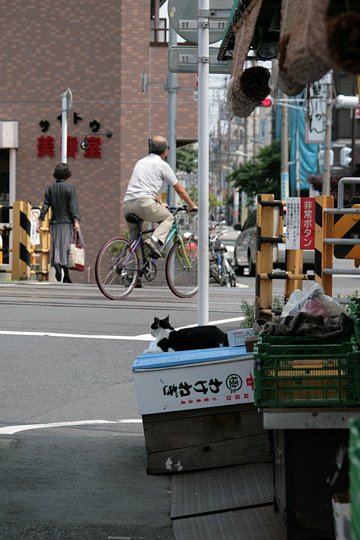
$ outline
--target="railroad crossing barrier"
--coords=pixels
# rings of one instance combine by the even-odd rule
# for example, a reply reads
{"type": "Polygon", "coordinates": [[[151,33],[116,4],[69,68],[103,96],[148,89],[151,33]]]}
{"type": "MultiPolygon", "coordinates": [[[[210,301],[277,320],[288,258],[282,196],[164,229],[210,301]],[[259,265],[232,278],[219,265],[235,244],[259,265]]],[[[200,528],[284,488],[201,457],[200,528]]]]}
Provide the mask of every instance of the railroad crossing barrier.
{"type": "Polygon", "coordinates": [[[256,296],[255,307],[256,318],[261,318],[265,320],[272,320],[272,281],[275,279],[285,279],[285,288],[284,295],[286,300],[296,288],[302,288],[302,280],[314,279],[314,276],[303,273],[303,255],[301,250],[286,250],[284,271],[274,271],[273,266],[273,247],[277,244],[285,243],[284,228],[284,210],[285,202],[278,200],[274,200],[274,195],[268,194],[262,194],[257,196],[257,246],[255,292],[256,296]]]}
{"type": "Polygon", "coordinates": [[[31,203],[23,201],[15,201],[13,206],[0,207],[9,211],[9,221],[13,224],[9,227],[4,226],[0,234],[1,238],[0,247],[0,264],[2,273],[11,273],[11,280],[26,280],[35,275],[39,280],[48,279],[48,262],[50,247],[49,220],[49,216],[44,220],[40,237],[40,243],[39,248],[31,243],[31,203]],[[39,254],[39,271],[36,270],[36,258],[39,254]],[[10,210],[12,213],[12,220],[10,217],[10,210]]]}
{"type": "Polygon", "coordinates": [[[338,184],[338,189],[337,208],[334,208],[333,197],[323,197],[322,220],[323,225],[321,233],[318,231],[322,238],[318,240],[318,254],[315,258],[315,278],[318,283],[322,284],[325,294],[332,296],[332,276],[337,274],[360,275],[360,204],[355,204],[350,208],[344,208],[344,186],[347,184],[356,184],[360,185],[360,178],[348,177],[343,177],[338,184]],[[347,258],[354,259],[354,269],[333,269],[332,257],[333,253],[336,258],[347,258]]]}
{"type": "Polygon", "coordinates": [[[31,208],[30,202],[16,201],[13,206],[13,237],[12,260],[12,280],[26,279],[30,279],[30,221],[29,217],[31,208]]]}
{"type": "Polygon", "coordinates": [[[273,271],[273,246],[285,242],[283,223],[285,201],[274,200],[274,195],[257,195],[257,245],[255,290],[256,294],[255,311],[255,317],[267,320],[272,320],[272,279],[285,279],[284,301],[286,301],[295,289],[302,289],[302,281],[307,280],[314,280],[323,287],[325,294],[332,296],[332,276],[338,274],[360,275],[360,204],[355,204],[350,208],[344,208],[344,185],[349,184],[360,184],[360,178],[345,177],[339,181],[338,190],[338,206],[334,209],[334,198],[330,196],[319,196],[315,198],[315,239],[314,262],[314,274],[303,274],[303,250],[286,250],[285,271],[273,271]],[[333,269],[333,254],[337,258],[353,258],[355,269],[333,269]]]}
{"type": "Polygon", "coordinates": [[[39,247],[33,246],[33,253],[39,255],[39,268],[38,273],[40,281],[48,281],[49,265],[50,243],[50,223],[51,209],[44,218],[40,231],[40,242],[39,247]]]}

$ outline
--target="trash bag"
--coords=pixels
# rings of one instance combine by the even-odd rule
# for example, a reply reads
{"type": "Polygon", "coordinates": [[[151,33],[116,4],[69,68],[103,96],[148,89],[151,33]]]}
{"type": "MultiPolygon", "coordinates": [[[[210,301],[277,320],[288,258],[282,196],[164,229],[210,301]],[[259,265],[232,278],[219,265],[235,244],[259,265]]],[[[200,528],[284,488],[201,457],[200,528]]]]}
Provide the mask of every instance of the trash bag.
{"type": "Polygon", "coordinates": [[[339,316],[343,313],[346,314],[346,312],[338,302],[331,297],[324,294],[324,290],[319,284],[315,284],[305,292],[298,289],[291,294],[288,301],[285,305],[283,309],[280,317],[283,318],[289,315],[293,316],[300,312],[315,315],[321,315],[325,317],[335,317],[339,316]]]}

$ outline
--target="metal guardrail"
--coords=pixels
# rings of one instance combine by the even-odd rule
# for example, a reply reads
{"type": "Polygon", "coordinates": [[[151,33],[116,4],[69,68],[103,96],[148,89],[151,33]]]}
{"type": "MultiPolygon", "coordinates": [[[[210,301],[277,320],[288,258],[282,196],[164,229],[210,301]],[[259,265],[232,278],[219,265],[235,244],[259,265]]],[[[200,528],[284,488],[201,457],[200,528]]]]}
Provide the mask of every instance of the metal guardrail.
{"type": "Polygon", "coordinates": [[[355,205],[351,208],[344,208],[344,199],[345,187],[347,184],[354,185],[360,185],[360,178],[356,177],[345,177],[339,180],[338,187],[337,208],[332,207],[331,201],[327,201],[324,207],[323,212],[324,229],[322,235],[322,264],[317,273],[317,281],[323,285],[325,294],[332,295],[332,276],[341,274],[350,275],[360,275],[360,269],[356,267],[360,265],[360,248],[356,247],[360,245],[360,205],[355,205]],[[353,259],[356,268],[352,269],[333,269],[333,255],[338,258],[346,258],[353,259]],[[349,246],[349,249],[342,250],[343,256],[339,252],[338,246],[349,246]],[[346,238],[350,235],[357,235],[357,238],[346,238]],[[333,233],[341,234],[343,236],[339,236],[333,233]],[[349,219],[352,215],[354,219],[349,219]]]}

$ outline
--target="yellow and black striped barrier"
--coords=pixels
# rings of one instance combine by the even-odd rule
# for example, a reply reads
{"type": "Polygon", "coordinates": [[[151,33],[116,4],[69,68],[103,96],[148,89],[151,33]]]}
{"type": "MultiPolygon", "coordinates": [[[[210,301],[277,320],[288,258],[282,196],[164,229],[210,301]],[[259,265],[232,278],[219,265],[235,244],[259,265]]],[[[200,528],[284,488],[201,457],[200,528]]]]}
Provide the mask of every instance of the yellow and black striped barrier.
{"type": "Polygon", "coordinates": [[[13,233],[12,266],[12,280],[30,279],[30,250],[31,246],[30,239],[30,215],[31,205],[29,202],[21,201],[15,201],[13,205],[13,233]]]}
{"type": "Polygon", "coordinates": [[[4,211],[8,212],[6,220],[13,223],[11,226],[4,226],[0,233],[0,273],[11,273],[11,280],[25,280],[35,275],[36,279],[44,280],[48,280],[48,269],[50,246],[49,215],[46,216],[41,229],[40,238],[40,244],[36,245],[31,244],[31,212],[32,208],[31,203],[23,201],[17,201],[11,206],[0,206],[0,211],[4,211]],[[10,210],[12,213],[12,218],[10,218],[10,210]]]}
{"type": "MultiPolygon", "coordinates": [[[[360,214],[334,214],[334,238],[349,239],[353,239],[360,238],[360,214]]],[[[334,257],[341,259],[345,258],[348,259],[360,259],[360,245],[347,244],[335,245],[334,248],[334,257]]],[[[360,208],[360,204],[356,204],[351,207],[354,208],[360,208]]]]}
{"type": "Polygon", "coordinates": [[[316,218],[315,241],[315,280],[323,287],[325,294],[332,296],[332,279],[333,275],[341,273],[358,274],[358,270],[343,269],[339,270],[333,268],[333,255],[337,258],[342,258],[353,259],[355,268],[359,266],[360,250],[360,205],[356,204],[350,208],[334,207],[334,199],[330,196],[316,197],[316,218]]]}

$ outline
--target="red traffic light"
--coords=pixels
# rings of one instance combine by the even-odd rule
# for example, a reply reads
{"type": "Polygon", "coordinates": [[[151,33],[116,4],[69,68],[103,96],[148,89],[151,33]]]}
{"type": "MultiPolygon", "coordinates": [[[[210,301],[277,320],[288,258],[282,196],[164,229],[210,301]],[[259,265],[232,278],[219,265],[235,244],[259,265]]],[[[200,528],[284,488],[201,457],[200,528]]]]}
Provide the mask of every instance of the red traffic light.
{"type": "Polygon", "coordinates": [[[261,106],[266,107],[270,107],[272,105],[272,101],[270,97],[269,97],[265,98],[265,99],[261,101],[261,106]]]}

